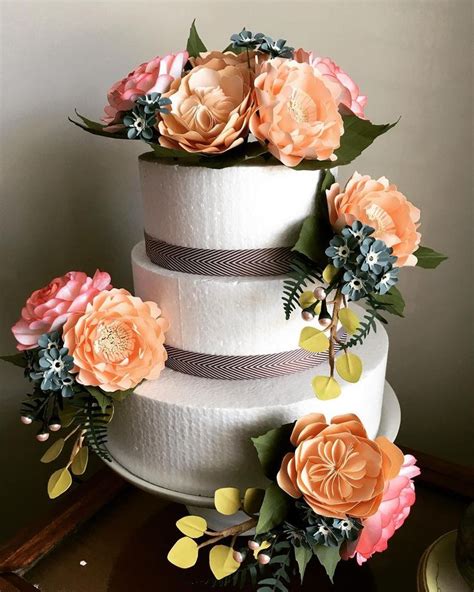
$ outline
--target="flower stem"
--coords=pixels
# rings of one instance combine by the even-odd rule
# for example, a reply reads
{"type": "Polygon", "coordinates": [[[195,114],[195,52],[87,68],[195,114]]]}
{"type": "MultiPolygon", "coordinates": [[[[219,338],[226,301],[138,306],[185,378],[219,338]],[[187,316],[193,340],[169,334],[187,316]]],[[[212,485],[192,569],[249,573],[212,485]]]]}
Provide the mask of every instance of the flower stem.
{"type": "Polygon", "coordinates": [[[259,519],[253,517],[240,524],[230,527],[221,531],[217,531],[212,533],[210,539],[200,544],[198,548],[201,548],[211,544],[214,544],[219,541],[230,536],[235,537],[255,527],[259,519]]]}
{"type": "Polygon", "coordinates": [[[334,377],[335,357],[335,345],[338,341],[337,336],[337,330],[339,310],[340,310],[343,298],[340,292],[340,288],[337,288],[334,303],[332,317],[332,322],[330,326],[330,335],[329,354],[330,376],[334,377]]]}

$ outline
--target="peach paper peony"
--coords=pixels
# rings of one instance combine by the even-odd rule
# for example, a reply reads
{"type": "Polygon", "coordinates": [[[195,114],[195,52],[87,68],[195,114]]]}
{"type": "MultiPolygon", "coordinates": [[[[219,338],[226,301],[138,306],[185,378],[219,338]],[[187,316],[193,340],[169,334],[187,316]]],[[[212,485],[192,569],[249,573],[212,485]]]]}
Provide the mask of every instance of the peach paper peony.
{"type": "Polygon", "coordinates": [[[190,152],[200,152],[210,154],[222,153],[241,144],[248,133],[248,123],[253,107],[252,73],[243,58],[232,53],[212,52],[194,60],[199,64],[181,79],[173,82],[169,91],[164,95],[171,100],[171,112],[163,115],[159,124],[160,144],[166,148],[181,149],[190,152]]]}
{"type": "Polygon", "coordinates": [[[415,465],[416,459],[410,455],[405,455],[403,465],[398,476],[388,482],[385,489],[382,502],[379,507],[378,511],[363,522],[363,528],[355,551],[350,557],[356,556],[360,566],[376,552],[382,552],[387,549],[388,541],[393,535],[396,530],[402,526],[408,516],[416,498],[413,478],[420,474],[420,469],[415,465]]]}
{"type": "Polygon", "coordinates": [[[168,327],[168,322],[160,316],[161,312],[154,302],[144,302],[123,289],[112,289],[97,296],[88,306],[84,314],[70,317],[64,327],[63,334],[64,343],[74,359],[78,383],[88,386],[97,386],[107,392],[135,388],[142,380],[158,378],[167,357],[164,345],[164,334],[168,327]]]}
{"type": "Polygon", "coordinates": [[[350,414],[334,417],[328,425],[323,414],[314,413],[303,417],[296,422],[291,437],[291,442],[296,448],[295,452],[286,454],[277,477],[278,485],[289,495],[295,498],[303,497],[307,504],[319,515],[336,518],[344,518],[348,516],[359,518],[366,518],[376,513],[382,501],[386,483],[398,475],[403,462],[403,455],[399,449],[386,438],[380,437],[373,441],[369,439],[363,425],[357,416],[350,414]]]}
{"type": "Polygon", "coordinates": [[[268,150],[286,166],[297,166],[303,159],[336,160],[334,152],[340,145],[340,138],[344,131],[342,118],[339,113],[337,104],[323,78],[309,65],[282,58],[276,58],[263,63],[259,68],[259,73],[255,81],[257,111],[252,116],[250,123],[251,132],[261,141],[268,142],[268,150]]]}
{"type": "Polygon", "coordinates": [[[317,56],[312,52],[305,51],[301,48],[295,51],[294,59],[301,63],[308,63],[322,75],[327,85],[334,97],[337,103],[346,106],[356,115],[360,118],[365,119],[364,108],[367,103],[367,97],[360,94],[360,90],[358,86],[347,73],[329,58],[325,58],[317,56]]]}
{"type": "Polygon", "coordinates": [[[154,92],[164,93],[168,90],[173,80],[180,78],[185,64],[188,59],[188,54],[185,50],[176,54],[170,54],[164,57],[157,57],[139,66],[124,78],[114,84],[108,92],[108,104],[104,109],[104,114],[102,121],[109,126],[121,123],[121,113],[132,109],[137,98],[142,95],[154,92]]]}
{"type": "Polygon", "coordinates": [[[403,194],[398,191],[396,185],[392,185],[385,177],[375,180],[368,176],[363,176],[355,172],[342,192],[338,183],[334,183],[327,191],[327,198],[331,225],[336,231],[340,231],[345,225],[350,225],[357,220],[376,229],[373,236],[385,242],[387,246],[392,247],[394,255],[398,258],[395,265],[399,267],[417,265],[417,259],[414,254],[420,243],[421,235],[417,230],[419,226],[420,210],[411,204],[403,194]]]}
{"type": "Polygon", "coordinates": [[[71,314],[82,314],[86,309],[87,304],[92,301],[95,296],[104,290],[110,290],[110,277],[108,273],[97,270],[93,278],[89,277],[83,272],[69,272],[63,276],[54,279],[46,286],[32,293],[22,310],[20,320],[12,327],[12,331],[18,343],[17,349],[21,351],[37,347],[39,338],[42,334],[57,330],[68,319],[71,314]]]}

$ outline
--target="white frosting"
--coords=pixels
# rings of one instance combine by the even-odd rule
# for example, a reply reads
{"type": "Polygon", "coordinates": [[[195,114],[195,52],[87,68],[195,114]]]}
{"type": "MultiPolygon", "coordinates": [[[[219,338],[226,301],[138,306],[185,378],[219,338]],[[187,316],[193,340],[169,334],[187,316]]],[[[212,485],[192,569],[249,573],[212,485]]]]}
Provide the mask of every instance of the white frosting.
{"type": "MultiPolygon", "coordinates": [[[[362,359],[364,366],[363,376],[358,383],[352,384],[342,381],[342,395],[328,402],[315,399],[311,385],[312,376],[328,374],[328,366],[324,364],[303,373],[269,379],[238,381],[213,380],[189,376],[165,369],[158,380],[145,382],[136,389],[136,393],[116,407],[114,420],[109,427],[108,447],[113,457],[124,467],[137,476],[159,486],[175,491],[211,497],[215,488],[227,486],[247,487],[264,485],[256,454],[249,439],[281,424],[293,421],[305,414],[317,411],[325,414],[328,420],[335,415],[355,412],[363,422],[370,437],[375,437],[380,423],[388,347],[388,338],[382,326],[377,324],[377,333],[371,333],[362,346],[353,349],[362,359]]],[[[359,315],[364,312],[356,308],[359,315]]]]}
{"type": "Polygon", "coordinates": [[[236,166],[217,170],[203,167],[187,167],[164,164],[142,157],[139,161],[144,209],[144,223],[146,232],[155,238],[174,245],[207,249],[249,249],[291,246],[295,244],[302,221],[313,211],[316,190],[320,175],[320,171],[296,171],[283,166],[254,167],[248,166],[236,166]]]}
{"type": "Polygon", "coordinates": [[[156,302],[172,325],[166,336],[166,343],[177,348],[193,352],[228,355],[255,355],[297,350],[300,329],[307,324],[300,317],[299,310],[295,310],[289,321],[285,320],[282,298],[284,276],[229,277],[194,275],[171,271],[152,264],[147,257],[143,243],[139,243],[132,251],[132,260],[135,294],[143,299],[156,302]]]}

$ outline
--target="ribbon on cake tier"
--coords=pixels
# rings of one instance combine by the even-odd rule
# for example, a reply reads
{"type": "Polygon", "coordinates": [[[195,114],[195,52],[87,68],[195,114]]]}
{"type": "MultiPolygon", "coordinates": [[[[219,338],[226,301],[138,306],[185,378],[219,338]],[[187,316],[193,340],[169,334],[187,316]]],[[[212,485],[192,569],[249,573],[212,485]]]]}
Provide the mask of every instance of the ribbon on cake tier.
{"type": "MultiPolygon", "coordinates": [[[[267,354],[242,356],[209,354],[186,351],[169,345],[165,345],[168,355],[166,366],[178,372],[203,378],[226,380],[243,380],[275,377],[297,373],[314,367],[328,360],[328,352],[314,354],[303,349],[267,354]]],[[[338,335],[338,341],[345,341],[347,335],[342,329],[338,335]]],[[[341,348],[337,344],[336,351],[341,348]]]]}
{"type": "Polygon", "coordinates": [[[145,232],[146,253],[151,262],[163,268],[184,273],[218,276],[262,276],[281,275],[289,272],[291,259],[291,247],[283,247],[256,249],[247,249],[225,250],[193,248],[173,245],[155,238],[145,232]]]}

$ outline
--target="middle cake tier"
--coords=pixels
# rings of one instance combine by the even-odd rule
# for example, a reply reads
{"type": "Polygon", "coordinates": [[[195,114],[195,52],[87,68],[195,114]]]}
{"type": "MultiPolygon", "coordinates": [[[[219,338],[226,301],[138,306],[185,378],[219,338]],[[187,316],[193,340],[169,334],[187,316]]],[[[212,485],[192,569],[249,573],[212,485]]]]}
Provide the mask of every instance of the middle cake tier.
{"type": "Polygon", "coordinates": [[[166,335],[166,345],[185,351],[211,355],[246,356],[271,354],[297,350],[300,330],[305,324],[296,310],[288,321],[284,315],[282,298],[285,276],[225,277],[190,274],[167,270],[150,262],[146,254],[145,246],[142,241],[132,249],[132,260],[135,294],[144,300],[156,301],[161,308],[163,316],[169,320],[170,328],[166,335]]]}

